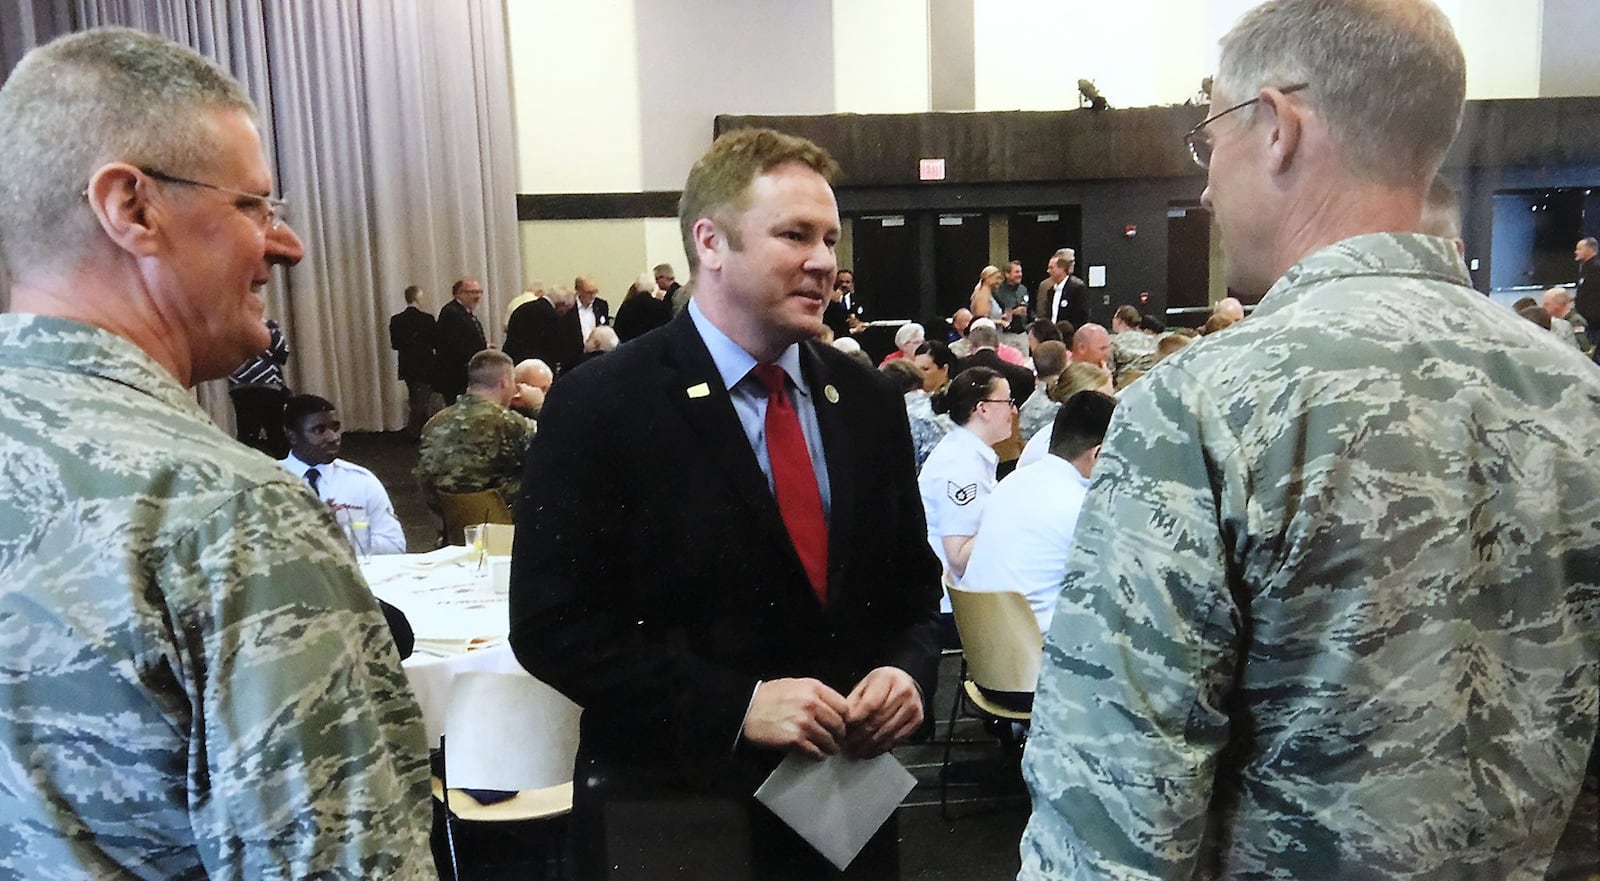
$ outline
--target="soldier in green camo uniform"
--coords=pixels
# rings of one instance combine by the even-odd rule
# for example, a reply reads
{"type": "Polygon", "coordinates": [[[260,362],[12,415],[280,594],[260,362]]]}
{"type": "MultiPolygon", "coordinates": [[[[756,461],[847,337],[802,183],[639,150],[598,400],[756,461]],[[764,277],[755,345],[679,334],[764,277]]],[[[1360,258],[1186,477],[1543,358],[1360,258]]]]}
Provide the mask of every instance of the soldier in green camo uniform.
{"type": "Polygon", "coordinates": [[[197,405],[187,387],[220,376],[268,344],[258,289],[274,265],[298,262],[302,245],[278,215],[250,101],[236,82],[197,54],[159,38],[116,28],[68,36],[28,54],[0,90],[0,257],[12,273],[11,314],[0,315],[0,857],[0,879],[418,879],[436,877],[427,841],[431,817],[423,726],[384,621],[331,514],[278,465],[220,432],[197,405]]]}
{"type": "Polygon", "coordinates": [[[1596,727],[1600,657],[1600,371],[1473,290],[1451,242],[1415,233],[1425,192],[1456,131],[1463,101],[1465,62],[1446,18],[1426,0],[1276,0],[1252,10],[1225,39],[1213,96],[1219,108],[1250,101],[1190,133],[1228,263],[1229,287],[1261,303],[1245,321],[1166,360],[1124,394],[1096,470],[1046,648],[1023,767],[1035,804],[1022,844],[1022,879],[1541,879],[1574,804],[1596,727]]]}
{"type": "Polygon", "coordinates": [[[424,427],[416,473],[425,500],[432,509],[439,512],[438,492],[465,493],[496,489],[511,506],[519,496],[525,456],[535,432],[535,422],[509,409],[518,392],[512,360],[500,351],[486,350],[475,354],[468,364],[468,388],[455,404],[437,413],[424,427]]]}

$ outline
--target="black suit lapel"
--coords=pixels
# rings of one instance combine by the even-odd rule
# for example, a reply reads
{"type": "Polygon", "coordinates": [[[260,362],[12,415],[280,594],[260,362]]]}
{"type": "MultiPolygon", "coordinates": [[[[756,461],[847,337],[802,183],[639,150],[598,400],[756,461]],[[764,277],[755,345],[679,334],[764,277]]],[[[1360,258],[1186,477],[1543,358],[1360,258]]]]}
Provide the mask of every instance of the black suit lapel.
{"type": "Polygon", "coordinates": [[[669,360],[665,367],[669,374],[664,392],[697,436],[706,460],[704,471],[708,479],[724,479],[754,515],[762,528],[782,545],[798,571],[800,565],[766,478],[761,470],[709,352],[685,311],[667,327],[672,338],[667,350],[669,360]]]}

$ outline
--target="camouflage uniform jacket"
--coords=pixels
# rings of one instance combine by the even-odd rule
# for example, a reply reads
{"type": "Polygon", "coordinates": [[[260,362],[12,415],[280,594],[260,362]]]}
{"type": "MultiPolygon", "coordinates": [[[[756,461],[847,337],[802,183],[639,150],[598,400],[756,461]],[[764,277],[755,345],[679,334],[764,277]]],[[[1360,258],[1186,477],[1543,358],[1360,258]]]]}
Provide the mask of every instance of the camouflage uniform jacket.
{"type": "Polygon", "coordinates": [[[1574,804],[1596,727],[1600,608],[1600,374],[1576,352],[1472,290],[1450,242],[1406,233],[1354,237],[1311,254],[1284,274],[1249,319],[1168,359],[1123,395],[1096,470],[1048,639],[1024,765],[1035,808],[1022,842],[1023,878],[1539,880],[1574,804]]]}
{"type": "Polygon", "coordinates": [[[1111,335],[1111,365],[1114,376],[1120,376],[1126,370],[1146,371],[1153,367],[1157,361],[1157,348],[1161,337],[1136,330],[1130,330],[1117,333],[1111,335]]]}
{"type": "Polygon", "coordinates": [[[1042,430],[1053,427],[1053,423],[1061,404],[1051,399],[1047,393],[1048,382],[1040,380],[1035,388],[1019,409],[1018,422],[1020,439],[1025,443],[1042,430]]]}
{"type": "Polygon", "coordinates": [[[280,466],[221,433],[174,378],[130,342],[106,332],[60,319],[0,314],[0,765],[0,878],[345,879],[433,877],[427,751],[421,720],[384,620],[331,516],[280,466]]]}
{"type": "Polygon", "coordinates": [[[498,404],[468,392],[458,398],[457,403],[439,412],[424,426],[418,464],[415,471],[427,503],[438,511],[438,492],[466,493],[497,489],[509,505],[514,505],[519,495],[526,454],[536,430],[533,421],[498,404]]]}
{"type": "Polygon", "coordinates": [[[906,403],[909,426],[913,445],[915,466],[919,471],[929,455],[942,438],[956,426],[947,414],[934,414],[930,393],[922,390],[914,390],[904,394],[906,403]]]}

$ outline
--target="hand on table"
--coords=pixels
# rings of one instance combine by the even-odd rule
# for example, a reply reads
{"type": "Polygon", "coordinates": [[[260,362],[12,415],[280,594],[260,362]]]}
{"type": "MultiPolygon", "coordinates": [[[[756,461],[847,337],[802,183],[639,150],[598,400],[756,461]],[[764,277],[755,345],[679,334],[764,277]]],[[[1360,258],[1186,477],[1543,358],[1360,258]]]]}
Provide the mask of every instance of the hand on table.
{"type": "Polygon", "coordinates": [[[818,759],[838,753],[846,734],[845,718],[848,707],[846,699],[816,679],[787,678],[765,681],[757,688],[745,719],[743,737],[755,744],[781,749],[798,751],[818,759]]]}
{"type": "Polygon", "coordinates": [[[871,758],[886,751],[917,730],[923,722],[923,708],[921,695],[912,677],[901,668],[885,666],[874,669],[854,688],[848,698],[845,718],[847,729],[844,746],[846,753],[857,758],[871,758]]]}

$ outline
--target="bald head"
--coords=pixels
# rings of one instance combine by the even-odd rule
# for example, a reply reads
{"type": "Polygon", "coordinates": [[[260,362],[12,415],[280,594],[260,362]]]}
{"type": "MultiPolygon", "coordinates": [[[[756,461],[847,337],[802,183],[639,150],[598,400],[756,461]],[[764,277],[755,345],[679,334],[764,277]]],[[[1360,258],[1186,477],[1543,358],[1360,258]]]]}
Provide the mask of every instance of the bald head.
{"type": "Polygon", "coordinates": [[[1220,316],[1236,323],[1244,318],[1244,310],[1240,300],[1233,297],[1225,297],[1214,304],[1213,315],[1220,316]]]}
{"type": "Polygon", "coordinates": [[[1073,337],[1072,352],[1072,362],[1077,363],[1086,363],[1106,367],[1110,359],[1111,342],[1109,333],[1104,327],[1097,324],[1090,323],[1076,329],[1073,337]]]}
{"type": "Polygon", "coordinates": [[[1571,312],[1573,301],[1573,294],[1565,288],[1557,286],[1545,291],[1542,298],[1542,307],[1552,318],[1564,318],[1571,312]]]}
{"type": "Polygon", "coordinates": [[[542,391],[547,390],[553,381],[553,371],[542,359],[532,358],[523,360],[516,365],[514,375],[516,383],[520,385],[529,385],[542,391]]]}

